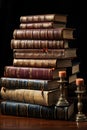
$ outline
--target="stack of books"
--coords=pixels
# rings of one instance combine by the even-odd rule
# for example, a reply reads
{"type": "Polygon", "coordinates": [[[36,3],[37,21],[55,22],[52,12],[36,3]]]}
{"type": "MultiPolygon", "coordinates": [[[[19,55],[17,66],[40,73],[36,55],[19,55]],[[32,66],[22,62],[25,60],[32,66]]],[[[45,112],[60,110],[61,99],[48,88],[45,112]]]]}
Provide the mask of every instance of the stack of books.
{"type": "MultiPolygon", "coordinates": [[[[74,34],[75,29],[73,28],[66,27],[67,19],[67,15],[55,14],[43,14],[41,15],[25,16],[21,16],[20,18],[20,22],[19,29],[15,29],[13,32],[13,37],[11,41],[11,49],[13,49],[13,65],[9,66],[5,66],[4,73],[4,77],[1,77],[1,98],[6,101],[1,102],[1,110],[2,114],[21,116],[34,117],[50,119],[54,119],[69,120],[72,115],[74,111],[74,103],[70,103],[69,106],[56,106],[60,93],[58,81],[59,80],[58,73],[61,70],[65,70],[67,73],[67,80],[69,84],[73,83],[77,77],[77,73],[79,73],[79,65],[77,53],[77,48],[73,47],[73,43],[74,39],[75,39],[74,34]]],[[[67,87],[66,90],[67,92],[67,87]]],[[[64,93],[65,95],[65,90],[64,93]]]]}

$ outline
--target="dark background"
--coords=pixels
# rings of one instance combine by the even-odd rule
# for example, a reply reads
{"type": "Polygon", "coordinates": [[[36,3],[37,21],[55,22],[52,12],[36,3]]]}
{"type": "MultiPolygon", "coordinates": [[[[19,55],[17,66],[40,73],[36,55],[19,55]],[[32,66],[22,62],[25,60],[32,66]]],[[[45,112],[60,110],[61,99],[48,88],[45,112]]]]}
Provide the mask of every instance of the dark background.
{"type": "Polygon", "coordinates": [[[12,65],[13,57],[12,51],[10,47],[10,42],[13,36],[13,30],[17,28],[19,28],[19,19],[21,15],[43,14],[50,13],[59,13],[68,14],[68,22],[67,24],[68,26],[76,28],[77,33],[76,34],[77,38],[76,41],[76,45],[78,48],[78,57],[79,55],[81,65],[80,66],[80,76],[84,78],[86,83],[87,81],[87,56],[86,52],[87,52],[86,46],[87,38],[87,24],[86,15],[87,17],[86,10],[86,2],[82,1],[70,0],[33,0],[0,0],[0,76],[3,76],[4,68],[4,66],[8,65],[12,65]]]}

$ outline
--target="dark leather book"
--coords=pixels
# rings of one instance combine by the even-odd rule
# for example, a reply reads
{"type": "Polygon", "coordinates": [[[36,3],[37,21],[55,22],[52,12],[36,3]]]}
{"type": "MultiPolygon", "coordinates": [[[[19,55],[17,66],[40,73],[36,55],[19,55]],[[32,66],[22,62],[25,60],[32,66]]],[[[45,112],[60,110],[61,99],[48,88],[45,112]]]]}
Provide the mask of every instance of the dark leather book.
{"type": "Polygon", "coordinates": [[[63,59],[59,58],[61,59],[13,59],[13,66],[29,67],[33,67],[44,68],[56,68],[67,67],[71,67],[72,65],[73,63],[74,65],[75,58],[73,59],[74,58],[67,59],[63,59]]]}
{"type": "Polygon", "coordinates": [[[69,15],[65,14],[42,14],[38,15],[31,15],[21,16],[20,19],[20,23],[26,23],[39,22],[47,22],[52,21],[64,23],[67,23],[67,16],[69,15]]]}
{"type": "Polygon", "coordinates": [[[76,72],[78,73],[75,73],[70,76],[69,77],[68,83],[71,84],[69,83],[74,83],[77,77],[78,79],[79,75],[80,72],[76,72]]]}
{"type": "Polygon", "coordinates": [[[77,73],[79,73],[79,64],[76,65],[68,68],[63,68],[52,70],[53,69],[41,68],[32,68],[22,67],[6,66],[5,69],[4,73],[4,77],[1,77],[0,81],[0,85],[5,87],[7,88],[11,88],[12,85],[12,89],[17,88],[35,89],[40,90],[49,90],[53,89],[58,88],[58,84],[57,81],[59,80],[58,73],[61,70],[63,70],[67,72],[67,76],[66,80],[70,83],[73,83],[71,82],[75,81],[77,73]]]}
{"type": "Polygon", "coordinates": [[[50,119],[54,120],[52,119],[57,120],[70,120],[70,119],[74,113],[74,103],[70,103],[70,105],[66,107],[56,107],[55,105],[51,106],[45,106],[34,104],[25,103],[10,101],[2,101],[1,104],[1,113],[4,115],[8,115],[22,117],[26,117],[37,118],[48,119],[52,120],[50,119]]]}
{"type": "Polygon", "coordinates": [[[66,40],[26,40],[12,39],[11,42],[11,49],[42,49],[46,48],[51,49],[57,49],[68,48],[72,46],[70,45],[74,46],[74,43],[71,42],[66,40]]]}
{"type": "Polygon", "coordinates": [[[19,67],[15,66],[5,66],[4,71],[4,75],[5,77],[18,78],[31,79],[35,79],[50,80],[56,79],[60,78],[58,76],[58,72],[62,70],[67,72],[67,77],[75,73],[78,73],[80,71],[79,68],[79,63],[75,64],[74,64],[70,67],[56,68],[58,69],[54,68],[43,68],[29,67],[23,67],[17,66],[19,67]]]}
{"type": "Polygon", "coordinates": [[[26,89],[39,90],[43,91],[46,90],[44,91],[50,90],[57,89],[59,85],[57,81],[58,80],[47,80],[35,79],[31,79],[25,78],[27,79],[19,78],[14,78],[17,76],[13,77],[1,77],[1,86],[3,86],[10,89],[26,89]]]}
{"type": "Polygon", "coordinates": [[[16,59],[32,59],[32,57],[35,59],[55,59],[53,58],[61,59],[76,58],[77,56],[77,49],[75,48],[59,49],[49,49],[45,48],[47,49],[13,49],[13,57],[16,59]]]}
{"type": "Polygon", "coordinates": [[[66,23],[62,23],[54,22],[36,22],[34,23],[20,23],[19,28],[22,29],[36,29],[40,28],[44,29],[49,28],[53,28],[64,27],[62,28],[66,27],[66,23]]]}
{"type": "Polygon", "coordinates": [[[62,40],[66,39],[67,40],[71,40],[75,39],[74,35],[75,29],[73,28],[58,28],[54,29],[15,29],[13,32],[13,38],[16,39],[24,39],[28,40],[26,39],[41,40],[39,39],[44,40],[49,40],[47,39],[52,40],[62,40]]]}

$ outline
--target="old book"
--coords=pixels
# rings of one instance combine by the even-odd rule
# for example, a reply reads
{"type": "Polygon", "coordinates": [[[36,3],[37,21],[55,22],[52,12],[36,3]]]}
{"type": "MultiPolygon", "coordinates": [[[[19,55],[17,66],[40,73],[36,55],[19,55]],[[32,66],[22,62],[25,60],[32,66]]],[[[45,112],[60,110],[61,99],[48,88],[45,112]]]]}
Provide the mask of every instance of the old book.
{"type": "MultiPolygon", "coordinates": [[[[18,89],[25,89],[34,90],[38,90],[43,92],[44,91],[48,91],[55,90],[55,89],[59,90],[58,93],[58,97],[60,93],[60,91],[59,89],[61,88],[59,87],[60,85],[57,81],[60,79],[56,80],[46,80],[34,79],[30,79],[16,78],[5,77],[1,77],[0,82],[0,86],[4,86],[4,88],[13,90],[18,89]]],[[[68,97],[67,89],[68,85],[66,83],[63,89],[63,95],[66,97],[68,97]]]]}
{"type": "Polygon", "coordinates": [[[26,23],[39,22],[50,22],[48,21],[56,22],[67,23],[67,15],[65,14],[41,14],[39,15],[33,15],[21,16],[20,19],[20,23],[26,23]]]}
{"type": "Polygon", "coordinates": [[[66,27],[66,23],[62,23],[54,22],[36,22],[34,23],[20,23],[19,28],[22,29],[34,29],[34,28],[36,29],[40,28],[44,29],[49,28],[56,28],[61,27],[65,28],[66,27]]]}
{"type": "Polygon", "coordinates": [[[74,43],[71,42],[66,40],[26,40],[12,39],[11,42],[11,49],[43,49],[44,48],[53,49],[68,48],[75,45],[74,44],[74,43]]]}
{"type": "Polygon", "coordinates": [[[63,70],[67,72],[67,77],[66,79],[69,84],[75,81],[76,77],[77,77],[77,73],[79,73],[79,64],[77,64],[72,67],[66,68],[55,69],[55,70],[44,68],[30,68],[20,67],[8,66],[5,67],[4,76],[5,77],[1,77],[0,81],[0,85],[5,87],[7,88],[11,88],[12,85],[12,89],[17,88],[35,89],[40,90],[50,90],[58,88],[59,83],[58,85],[57,81],[59,80],[58,73],[61,70],[63,70]]]}
{"type": "MultiPolygon", "coordinates": [[[[78,62],[76,62],[72,65],[73,66],[68,68],[70,68],[69,72],[71,70],[72,72],[72,74],[80,72],[80,62],[76,61],[78,62]],[[72,68],[73,69],[71,69],[71,68],[72,68]]],[[[69,73],[68,71],[67,73],[69,73]]]]}
{"type": "Polygon", "coordinates": [[[44,68],[57,68],[64,67],[68,67],[72,66],[73,62],[74,64],[74,59],[72,58],[68,59],[13,59],[13,66],[29,67],[33,67],[44,68]]]}
{"type": "Polygon", "coordinates": [[[0,81],[0,85],[6,87],[6,88],[15,89],[26,89],[39,90],[43,90],[41,91],[48,90],[57,89],[59,85],[57,81],[58,80],[47,80],[33,79],[28,79],[18,78],[14,78],[17,76],[13,77],[1,77],[0,81]]]}
{"type": "Polygon", "coordinates": [[[74,64],[70,67],[56,68],[58,69],[54,68],[43,68],[29,67],[23,67],[17,66],[19,67],[15,66],[5,66],[4,71],[4,76],[6,77],[19,78],[34,79],[38,79],[49,80],[58,79],[58,72],[62,70],[66,71],[67,73],[67,78],[70,74],[71,75],[80,71],[79,68],[79,63],[75,64],[74,64]]]}
{"type": "MultiPolygon", "coordinates": [[[[59,92],[59,88],[54,90],[45,91],[39,90],[26,89],[8,89],[4,87],[1,87],[1,98],[5,100],[8,100],[13,101],[11,100],[16,101],[18,101],[23,102],[36,104],[48,106],[55,105],[57,103],[60,91],[59,92]]],[[[12,88],[12,86],[10,87],[12,88]]]]}
{"type": "Polygon", "coordinates": [[[1,104],[1,113],[4,115],[9,115],[23,117],[28,117],[37,118],[50,119],[50,120],[52,119],[57,120],[55,119],[60,120],[69,120],[72,116],[74,113],[74,103],[70,103],[70,105],[69,106],[61,107],[56,107],[55,105],[53,106],[45,106],[34,104],[25,103],[10,101],[2,101],[1,104]]]}
{"type": "Polygon", "coordinates": [[[73,74],[70,76],[69,77],[69,84],[72,83],[74,83],[77,77],[78,79],[79,75],[80,72],[76,72],[78,73],[73,74]]]}
{"type": "Polygon", "coordinates": [[[54,59],[55,58],[59,59],[62,58],[60,59],[68,58],[66,59],[71,58],[76,58],[77,56],[77,49],[75,48],[68,48],[66,49],[13,49],[13,57],[16,59],[32,59],[32,57],[35,59],[54,59]]]}
{"type": "Polygon", "coordinates": [[[28,40],[26,39],[40,40],[40,39],[43,40],[49,40],[47,39],[52,40],[62,40],[66,39],[67,40],[71,40],[75,39],[74,35],[75,29],[73,28],[58,28],[54,29],[15,29],[13,32],[13,38],[16,39],[24,39],[28,40]]]}

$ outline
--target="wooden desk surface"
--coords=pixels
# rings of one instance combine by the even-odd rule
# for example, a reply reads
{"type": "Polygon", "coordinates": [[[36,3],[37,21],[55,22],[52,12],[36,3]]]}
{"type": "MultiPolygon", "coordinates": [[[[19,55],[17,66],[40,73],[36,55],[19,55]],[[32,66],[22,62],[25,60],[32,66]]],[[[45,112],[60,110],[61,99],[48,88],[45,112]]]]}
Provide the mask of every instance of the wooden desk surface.
{"type": "Polygon", "coordinates": [[[0,130],[6,130],[4,129],[8,130],[6,129],[11,130],[21,130],[19,129],[24,130],[71,130],[75,129],[76,130],[78,129],[83,130],[87,130],[87,122],[81,122],[77,123],[74,121],[67,121],[51,120],[39,119],[23,117],[16,117],[12,116],[0,115],[0,130]]]}

